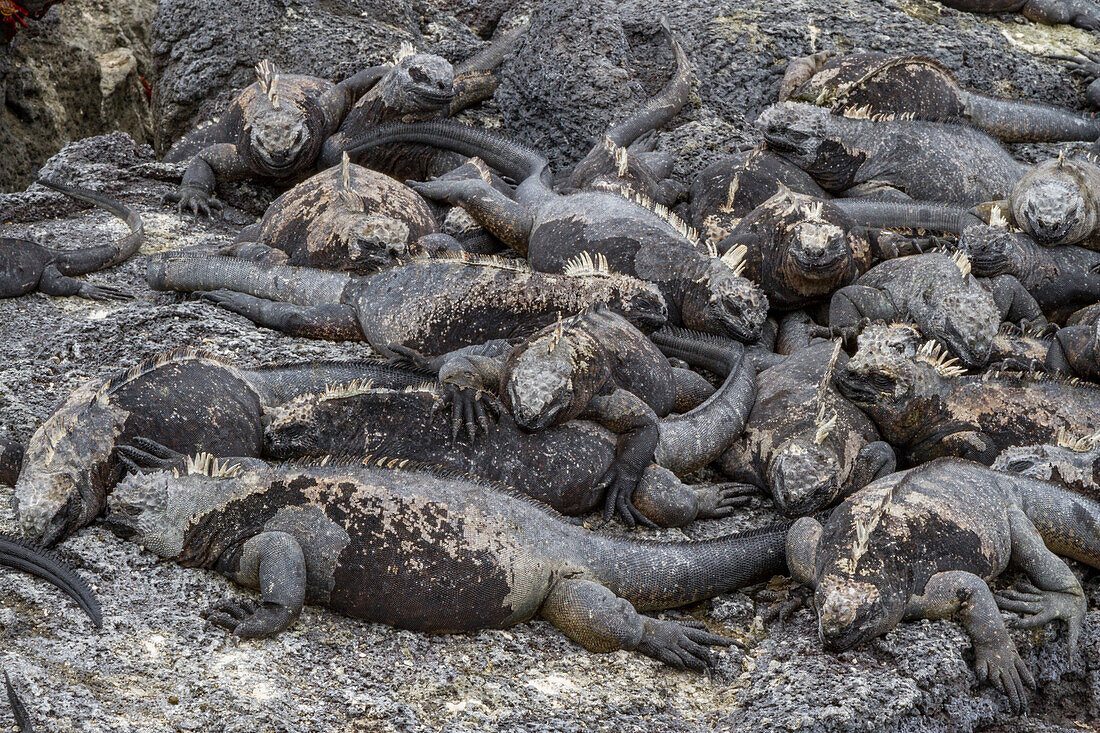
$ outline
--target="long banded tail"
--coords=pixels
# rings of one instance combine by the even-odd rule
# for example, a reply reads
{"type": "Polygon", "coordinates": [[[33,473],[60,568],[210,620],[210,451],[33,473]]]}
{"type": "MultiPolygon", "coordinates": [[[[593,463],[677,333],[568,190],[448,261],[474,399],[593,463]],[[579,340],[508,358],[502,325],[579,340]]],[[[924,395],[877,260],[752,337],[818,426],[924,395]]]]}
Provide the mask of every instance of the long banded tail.
{"type": "Polygon", "coordinates": [[[38,183],[74,198],[94,205],[125,221],[131,229],[130,234],[114,243],[73,251],[58,251],[57,267],[63,275],[76,276],[115,266],[125,261],[137,252],[144,240],[144,229],[142,217],[136,212],[118,201],[94,192],[39,178],[38,183]]]}
{"type": "Polygon", "coordinates": [[[236,258],[186,254],[170,254],[149,260],[146,277],[149,285],[153,290],[191,292],[226,289],[270,300],[308,306],[338,304],[351,278],[348,274],[326,272],[312,268],[277,265],[258,264],[236,258]]]}
{"type": "Polygon", "coordinates": [[[834,199],[829,202],[840,209],[859,224],[869,227],[884,229],[917,229],[954,234],[961,234],[962,230],[971,225],[984,223],[968,210],[961,207],[932,203],[917,202],[909,203],[868,200],[854,199],[834,199]]]}
{"type": "Polygon", "coordinates": [[[102,627],[102,615],[100,605],[93,592],[86,582],[51,552],[36,547],[24,540],[13,536],[0,534],[0,564],[27,572],[50,582],[70,596],[89,617],[97,628],[102,627]]]}
{"type": "Polygon", "coordinates": [[[278,405],[305,394],[320,392],[330,387],[350,383],[354,381],[373,382],[380,387],[395,389],[415,386],[437,379],[436,375],[406,367],[398,367],[380,359],[367,360],[311,362],[241,370],[266,406],[278,405]]]}

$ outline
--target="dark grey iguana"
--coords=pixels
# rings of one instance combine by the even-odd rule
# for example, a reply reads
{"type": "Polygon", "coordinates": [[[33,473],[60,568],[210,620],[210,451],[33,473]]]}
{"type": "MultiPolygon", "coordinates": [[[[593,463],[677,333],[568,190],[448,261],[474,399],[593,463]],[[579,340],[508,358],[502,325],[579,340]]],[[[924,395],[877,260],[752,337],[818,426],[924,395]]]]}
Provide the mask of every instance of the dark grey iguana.
{"type": "Polygon", "coordinates": [[[49,295],[68,296],[76,295],[97,300],[125,300],[133,297],[123,291],[106,285],[96,285],[78,280],[74,277],[117,265],[128,259],[139,249],[144,239],[143,223],[139,214],[116,200],[97,193],[42,179],[38,183],[77,199],[94,205],[126,221],[132,231],[125,237],[115,243],[75,250],[59,250],[25,240],[0,237],[0,297],[18,297],[38,290],[49,295]]]}
{"type": "Polygon", "coordinates": [[[667,321],[667,306],[655,286],[636,278],[611,273],[604,263],[582,258],[568,266],[564,274],[535,273],[520,260],[460,254],[425,257],[363,278],[280,265],[260,265],[232,258],[172,255],[149,263],[148,282],[154,290],[201,291],[204,297],[261,325],[294,335],[339,340],[364,340],[382,354],[391,355],[390,344],[399,344],[431,356],[498,338],[522,338],[565,315],[575,314],[598,302],[608,304],[645,331],[656,330],[667,321]]]}
{"type": "Polygon", "coordinates": [[[1017,280],[1008,274],[980,281],[971,274],[969,260],[962,254],[927,253],[889,260],[876,265],[852,285],[840,289],[833,294],[829,308],[829,325],[835,330],[852,328],[868,319],[874,321],[901,321],[913,323],[928,337],[935,339],[968,366],[984,366],[988,361],[995,337],[1003,321],[1023,324],[1034,330],[1046,327],[1047,323],[1038,305],[1017,280]]]}
{"type": "Polygon", "coordinates": [[[713,385],[692,370],[674,367],[652,341],[620,315],[599,304],[589,310],[549,326],[519,344],[498,340],[452,352],[422,366],[438,373],[447,400],[453,403],[453,432],[456,436],[464,422],[472,441],[479,427],[488,430],[490,405],[497,399],[520,429],[536,433],[578,418],[593,420],[619,436],[617,457],[597,483],[607,487],[604,509],[605,520],[616,514],[627,524],[650,523],[629,501],[644,471],[653,462],[659,439],[658,421],[673,412],[686,412],[698,406],[714,393],[713,385]]]}
{"type": "Polygon", "coordinates": [[[1090,105],[1094,107],[1100,107],[1100,85],[1097,81],[1100,77],[1100,54],[1084,49],[1077,49],[1079,56],[1059,55],[1051,55],[1047,58],[1068,62],[1070,73],[1083,79],[1087,84],[1086,97],[1090,105]]]}
{"type": "Polygon", "coordinates": [[[1100,30],[1100,8],[1091,0],[940,0],[947,6],[967,12],[984,13],[1020,12],[1028,18],[1034,21],[1051,24],[1068,24],[1090,30],[1100,30]]]}
{"type": "Polygon", "coordinates": [[[698,239],[698,235],[664,207],[625,189],[586,191],[561,196],[551,188],[553,175],[543,155],[489,131],[449,122],[387,125],[372,131],[356,141],[353,151],[411,141],[429,144],[479,158],[498,172],[520,182],[512,199],[482,179],[450,180],[438,179],[409,185],[425,196],[463,207],[504,243],[516,250],[539,272],[561,272],[579,256],[603,257],[613,270],[658,284],[669,303],[670,324],[753,342],[760,334],[767,311],[767,299],[754,283],[738,275],[738,250],[731,250],[724,259],[698,239]]]}
{"type": "Polygon", "coordinates": [[[1100,301],[1100,252],[1073,245],[1042,247],[1026,234],[1001,226],[973,225],[963,231],[959,247],[968,256],[973,274],[983,278],[994,278],[1006,275],[1016,278],[1034,299],[1049,320],[1062,323],[1077,310],[1100,301]]]}
{"type": "Polygon", "coordinates": [[[991,466],[994,470],[1026,476],[1038,480],[1050,482],[1096,501],[1100,501],[1100,453],[1097,446],[1100,434],[1076,436],[1067,431],[1061,431],[1051,442],[1014,446],[1005,449],[996,459],[991,466]]]}
{"type": "Polygon", "coordinates": [[[316,466],[250,467],[231,460],[213,465],[208,458],[192,462],[191,470],[136,475],[125,480],[111,496],[107,523],[115,532],[185,566],[212,568],[247,586],[261,589],[262,604],[226,602],[209,619],[243,637],[269,636],[295,622],[305,602],[318,603],[355,618],[423,632],[463,632],[505,627],[541,616],[591,652],[634,650],[674,666],[704,671],[712,663],[706,646],[732,643],[698,628],[643,616],[638,611],[686,605],[764,579],[783,570],[786,525],[700,542],[653,542],[598,535],[569,522],[537,502],[498,485],[400,459],[374,458],[316,466]]]}
{"type": "Polygon", "coordinates": [[[365,274],[386,268],[418,253],[417,240],[437,232],[436,220],[428,203],[411,189],[382,174],[350,163],[346,157],[341,164],[313,176],[283,194],[270,205],[260,221],[242,230],[233,244],[223,249],[220,253],[260,262],[303,266],[365,274]]]}
{"type": "Polygon", "coordinates": [[[898,115],[928,121],[966,123],[1006,142],[1050,142],[1080,140],[1091,141],[1100,136],[1100,121],[1090,116],[1048,105],[982,94],[962,88],[949,68],[934,60],[920,55],[899,56],[880,52],[860,52],[837,56],[830,51],[794,59],[789,65],[780,87],[779,100],[811,103],[836,111],[859,109],[871,115],[898,115]]]}
{"type": "MultiPolygon", "coordinates": [[[[335,133],[324,142],[319,162],[325,168],[336,165],[353,141],[373,128],[391,122],[412,122],[450,116],[492,96],[498,82],[493,72],[527,28],[524,24],[495,38],[486,48],[455,67],[441,57],[431,54],[417,54],[409,47],[402,48],[395,66],[355,103],[335,133]]],[[[401,180],[412,178],[420,180],[444,173],[462,163],[461,157],[428,146],[405,145],[352,154],[353,162],[389,174],[401,180]]]]}
{"type": "Polygon", "coordinates": [[[816,513],[872,481],[895,470],[895,457],[892,448],[881,440],[873,422],[861,411],[838,393],[832,383],[834,368],[846,365],[847,357],[836,344],[820,340],[787,357],[782,363],[758,374],[758,396],[747,421],[744,435],[722,455],[718,466],[727,477],[762,489],[771,495],[779,511],[789,516],[801,516],[816,513]]]}
{"type": "Polygon", "coordinates": [[[973,643],[977,676],[1006,693],[1012,709],[1019,711],[1026,702],[1025,685],[1035,686],[1032,676],[1018,654],[999,611],[1020,613],[1010,624],[1031,629],[1060,618],[1066,623],[1068,647],[1073,654],[1085,619],[1086,599],[1077,577],[1055,553],[1066,555],[1096,567],[1100,565],[1099,503],[1041,481],[1000,473],[966,460],[944,458],[878,480],[850,497],[822,524],[812,518],[799,519],[788,534],[788,562],[793,578],[814,587],[820,638],[827,649],[843,651],[888,632],[903,620],[957,617],[967,629],[973,643]],[[1006,570],[1010,563],[1024,572],[1029,581],[994,595],[987,584],[1006,570]]]}
{"type": "Polygon", "coordinates": [[[599,181],[625,184],[634,190],[662,205],[672,206],[684,193],[677,183],[670,178],[675,159],[670,155],[652,151],[653,131],[675,117],[690,98],[693,76],[691,64],[679,41],[673,33],[666,17],[661,16],[661,27],[672,49],[676,62],[675,72],[661,92],[621,122],[610,127],[601,139],[584,158],[573,167],[568,176],[568,188],[574,190],[589,188],[599,181]]]}
{"type": "MultiPolygon", "coordinates": [[[[352,456],[379,455],[379,451],[496,481],[538,500],[567,515],[581,515],[603,507],[607,487],[601,481],[617,457],[618,435],[591,421],[576,419],[536,432],[521,431],[506,412],[478,441],[455,440],[447,422],[436,418],[436,406],[443,395],[438,386],[429,384],[401,389],[379,387],[369,382],[343,385],[318,393],[304,395],[265,411],[264,455],[282,459],[332,455],[352,456]]],[[[739,487],[708,484],[688,486],[676,478],[712,462],[740,433],[756,392],[753,370],[740,365],[742,350],[734,341],[728,348],[674,332],[661,334],[676,342],[677,352],[705,351],[717,368],[736,367],[716,393],[693,411],[659,420],[655,462],[644,470],[631,502],[649,520],[661,526],[681,526],[699,518],[727,516],[742,499],[739,487]]],[[[138,464],[180,468],[182,456],[142,442],[125,450],[124,460],[138,450],[147,453],[138,464]]]]}
{"type": "Polygon", "coordinates": [[[827,298],[837,289],[853,283],[871,267],[872,247],[866,231],[830,202],[795,193],[784,188],[744,217],[717,247],[724,252],[738,246],[746,246],[745,275],[760,285],[772,307],[778,310],[793,310],[827,298]]]}
{"type": "Polygon", "coordinates": [[[242,370],[222,359],[197,350],[180,349],[142,362],[134,367],[103,378],[92,379],[74,391],[36,431],[27,444],[13,498],[15,514],[26,536],[50,546],[92,522],[102,509],[108,492],[120,476],[122,466],[116,448],[138,436],[149,438],[186,454],[202,450],[228,455],[263,455],[263,408],[339,383],[369,378],[398,387],[423,382],[425,374],[391,367],[377,361],[324,362],[242,370]]]}
{"type": "Polygon", "coordinates": [[[1094,382],[1100,382],[1100,320],[1087,324],[1068,326],[1056,332],[1043,362],[1043,368],[1052,374],[1085,379],[1094,382]]]}
{"type": "Polygon", "coordinates": [[[50,582],[72,598],[97,628],[102,628],[102,614],[100,604],[90,586],[63,561],[53,553],[14,536],[0,533],[0,566],[18,569],[50,582]]]}
{"type": "Polygon", "coordinates": [[[325,140],[334,133],[356,100],[393,70],[387,65],[367,68],[338,84],[316,77],[282,73],[266,59],[256,66],[257,81],[240,92],[217,122],[194,130],[175,144],[165,157],[166,162],[189,162],[179,189],[167,198],[178,203],[179,212],[186,210],[209,216],[212,210],[222,206],[213,196],[217,182],[250,179],[270,180],[283,184],[291,184],[312,170],[325,140]]]}
{"type": "Polygon", "coordinates": [[[912,326],[871,324],[860,333],[858,350],[838,372],[836,380],[839,392],[866,412],[876,424],[884,440],[888,441],[909,464],[916,464],[942,456],[960,456],[989,465],[1007,447],[1054,439],[1060,429],[1079,434],[1100,430],[1100,388],[1086,383],[1053,378],[1043,374],[993,371],[971,376],[947,357],[934,341],[925,342],[912,326]]]}
{"type": "Polygon", "coordinates": [[[917,200],[969,206],[1006,197],[1028,168],[1012,157],[995,139],[974,128],[955,124],[884,118],[870,118],[854,110],[851,118],[811,104],[785,102],[767,107],[757,119],[756,126],[762,132],[768,148],[789,159],[811,175],[825,190],[838,195],[917,200]]]}

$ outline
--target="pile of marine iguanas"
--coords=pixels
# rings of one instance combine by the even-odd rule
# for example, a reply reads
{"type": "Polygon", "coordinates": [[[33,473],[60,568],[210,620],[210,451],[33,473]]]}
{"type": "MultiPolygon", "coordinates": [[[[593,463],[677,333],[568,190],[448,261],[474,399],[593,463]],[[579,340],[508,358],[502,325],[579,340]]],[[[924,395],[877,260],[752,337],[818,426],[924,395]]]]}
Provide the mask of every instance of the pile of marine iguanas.
{"type": "MultiPolygon", "coordinates": [[[[0,539],[0,561],[58,583],[99,624],[100,610],[87,585],[45,550],[97,520],[161,557],[223,573],[261,596],[218,603],[208,619],[241,637],[268,637],[293,625],[307,602],[360,619],[426,632],[467,632],[544,618],[592,653],[631,649],[675,667],[706,671],[729,639],[703,627],[640,613],[690,604],[785,573],[808,588],[825,648],[847,650],[910,619],[955,617],[971,634],[976,672],[1022,710],[1034,680],[1006,630],[1062,620],[1071,650],[1081,634],[1087,602],[1077,575],[1059,556],[1100,568],[1100,162],[1091,153],[1024,165],[1002,142],[1097,141],[1100,121],[1088,114],[965,90],[942,64],[919,56],[819,53],[791,61],[777,100],[756,121],[763,143],[705,168],[686,189],[673,179],[674,156],[656,151],[656,130],[674,120],[693,90],[692,65],[665,18],[659,21],[676,63],[665,88],[608,130],[573,169],[553,171],[543,154],[498,132],[447,119],[493,94],[496,68],[524,29],[504,33],[462,64],[409,50],[340,82],[282,72],[266,61],[217,122],[185,135],[166,157],[187,167],[173,200],[180,214],[216,214],[218,184],[248,178],[283,191],[259,221],[217,252],[173,251],[148,259],[147,281],[153,290],[192,293],[267,328],[304,338],[367,342],[378,359],[247,368],[190,347],[84,383],[23,445],[0,445],[0,479],[14,484],[14,509],[26,539],[0,539]],[[645,541],[577,519],[596,513],[629,526],[673,527],[737,514],[754,493],[770,497],[784,522],[707,541],[645,541]],[[995,592],[990,586],[1011,564],[1027,578],[995,592]]],[[[118,300],[133,294],[75,279],[134,255],[144,238],[139,215],[99,194],[41,181],[126,219],[133,232],[120,242],[71,251],[0,238],[0,296],[46,293],[118,300]]],[[[978,11],[1023,10],[1030,18],[1098,27],[1096,9],[1077,0],[956,3],[978,11]]],[[[1088,81],[1100,77],[1097,55],[1061,58],[1088,81]]]]}

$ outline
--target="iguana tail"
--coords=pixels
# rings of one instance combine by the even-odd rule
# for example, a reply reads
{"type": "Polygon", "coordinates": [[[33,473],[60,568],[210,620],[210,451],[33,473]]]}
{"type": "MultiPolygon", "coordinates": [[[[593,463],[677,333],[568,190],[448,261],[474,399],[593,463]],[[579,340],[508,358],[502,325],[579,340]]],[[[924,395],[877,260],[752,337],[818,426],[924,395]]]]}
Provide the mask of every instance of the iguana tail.
{"type": "Polygon", "coordinates": [[[954,234],[961,234],[962,230],[971,225],[985,223],[968,210],[960,207],[933,203],[915,202],[911,203],[848,198],[846,199],[833,199],[828,202],[840,209],[858,224],[879,229],[917,229],[954,234]]]}
{"type": "Polygon", "coordinates": [[[692,65],[680,43],[671,30],[667,17],[661,16],[661,27],[671,46],[676,60],[676,70],[674,75],[658,95],[652,98],[626,120],[610,128],[606,134],[618,147],[627,147],[645,132],[659,128],[668,122],[680,111],[690,98],[693,76],[692,65]]]}
{"type": "Polygon", "coordinates": [[[94,192],[69,186],[45,179],[38,179],[39,184],[58,191],[78,200],[90,203],[126,221],[131,230],[130,234],[115,243],[77,250],[50,250],[57,255],[56,266],[63,275],[76,276],[115,266],[123,262],[136,253],[144,240],[143,220],[137,212],[115,200],[94,192]]]}
{"type": "Polygon", "coordinates": [[[20,733],[33,733],[34,729],[28,712],[25,705],[19,697],[13,685],[6,669],[5,668],[4,673],[5,685],[7,696],[15,721],[20,733]]]}
{"type": "Polygon", "coordinates": [[[418,123],[393,123],[372,129],[353,141],[346,151],[353,159],[368,149],[394,143],[418,143],[453,151],[469,157],[479,157],[491,167],[518,182],[537,176],[548,187],[553,179],[546,158],[534,150],[490,131],[448,121],[431,121],[418,123]]]}
{"type": "Polygon", "coordinates": [[[654,461],[680,476],[691,473],[716,460],[742,433],[756,397],[756,377],[754,368],[743,357],[745,348],[738,341],[673,327],[665,327],[650,337],[665,355],[681,358],[693,366],[701,367],[726,377],[724,383],[703,403],[687,413],[669,416],[659,422],[659,439],[654,461]]]}
{"type": "Polygon", "coordinates": [[[1056,484],[1015,474],[1012,478],[1019,492],[1024,511],[1032,521],[1048,548],[1056,554],[1066,556],[1096,568],[1100,568],[1100,502],[1097,498],[1073,491],[1056,484]]]}
{"type": "Polygon", "coordinates": [[[967,109],[971,124],[1006,142],[1032,142],[1095,141],[1100,135],[1100,121],[1090,116],[1052,106],[1019,100],[1011,100],[970,92],[967,96],[967,109]]]}
{"type": "Polygon", "coordinates": [[[310,306],[338,304],[351,278],[348,274],[326,272],[311,268],[280,265],[259,264],[230,257],[172,253],[149,261],[146,276],[149,285],[153,290],[190,292],[226,289],[274,301],[310,306]]]}
{"type": "Polygon", "coordinates": [[[13,536],[0,534],[0,564],[27,572],[46,580],[55,585],[71,597],[90,618],[97,628],[102,627],[102,615],[100,605],[93,592],[86,582],[70,569],[55,555],[51,552],[37,548],[24,540],[13,536]]]}

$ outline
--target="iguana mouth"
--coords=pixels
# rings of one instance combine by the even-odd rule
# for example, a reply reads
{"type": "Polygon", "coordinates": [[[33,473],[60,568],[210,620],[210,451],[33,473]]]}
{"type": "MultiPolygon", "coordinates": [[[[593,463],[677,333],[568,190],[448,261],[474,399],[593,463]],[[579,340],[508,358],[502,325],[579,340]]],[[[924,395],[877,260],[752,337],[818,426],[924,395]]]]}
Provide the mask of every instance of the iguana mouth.
{"type": "Polygon", "coordinates": [[[454,99],[455,95],[453,89],[443,90],[436,88],[425,86],[418,86],[411,91],[411,95],[426,106],[442,107],[447,105],[454,99]]]}

